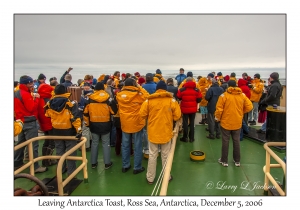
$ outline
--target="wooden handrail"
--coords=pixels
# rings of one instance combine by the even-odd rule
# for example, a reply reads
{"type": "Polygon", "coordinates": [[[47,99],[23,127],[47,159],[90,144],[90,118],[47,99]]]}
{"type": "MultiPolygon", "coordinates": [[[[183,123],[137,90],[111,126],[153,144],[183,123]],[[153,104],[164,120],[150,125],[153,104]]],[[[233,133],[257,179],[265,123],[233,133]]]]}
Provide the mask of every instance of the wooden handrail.
{"type": "Polygon", "coordinates": [[[73,178],[79,173],[82,168],[83,170],[84,179],[86,180],[88,179],[87,166],[86,152],[85,143],[88,140],[84,137],[81,137],[81,138],[78,144],[71,148],[71,149],[61,156],[53,156],[55,155],[47,156],[40,156],[36,158],[33,158],[33,147],[32,143],[35,141],[48,139],[53,140],[73,140],[78,141],[77,137],[71,136],[39,136],[26,141],[14,147],[15,151],[19,149],[28,145],[29,161],[21,167],[18,169],[14,171],[14,176],[15,175],[21,172],[27,168],[30,167],[30,173],[33,177],[35,175],[34,170],[34,163],[40,160],[49,159],[59,159],[59,161],[57,167],[57,174],[58,194],[62,196],[63,195],[64,195],[63,191],[63,187],[67,185],[71,180],[73,178]],[[76,169],[73,173],[68,176],[63,182],[62,179],[62,166],[64,162],[66,159],[69,160],[81,160],[82,162],[76,169]],[[81,147],[82,152],[81,157],[75,156],[68,156],[71,154],[76,150],[80,148],[81,147]]]}
{"type": "Polygon", "coordinates": [[[264,148],[266,151],[266,164],[263,168],[264,174],[265,172],[265,177],[264,188],[265,194],[267,194],[269,187],[269,182],[271,182],[278,192],[279,194],[283,196],[286,195],[285,190],[285,183],[284,185],[284,189],[281,189],[281,188],[271,174],[270,171],[271,168],[282,168],[284,173],[284,179],[285,181],[286,169],[286,163],[273,152],[270,147],[273,146],[277,146],[282,147],[286,146],[286,142],[268,142],[264,144],[264,148]],[[271,155],[278,164],[270,164],[270,159],[271,155]]]}
{"type": "Polygon", "coordinates": [[[173,161],[174,153],[176,145],[177,138],[178,136],[179,129],[182,123],[182,118],[180,118],[177,122],[176,120],[176,125],[173,131],[173,135],[172,140],[170,152],[168,157],[164,173],[163,180],[160,193],[160,196],[166,196],[167,194],[168,185],[173,161]]]}

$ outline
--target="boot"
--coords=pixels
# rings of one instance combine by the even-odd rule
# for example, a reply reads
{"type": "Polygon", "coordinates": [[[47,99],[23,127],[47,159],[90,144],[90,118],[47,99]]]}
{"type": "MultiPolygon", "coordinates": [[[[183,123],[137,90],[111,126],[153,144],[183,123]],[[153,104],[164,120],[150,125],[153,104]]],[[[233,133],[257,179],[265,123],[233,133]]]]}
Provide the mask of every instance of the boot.
{"type": "Polygon", "coordinates": [[[200,123],[199,121],[199,124],[204,125],[205,123],[205,119],[202,119],[200,123]]]}

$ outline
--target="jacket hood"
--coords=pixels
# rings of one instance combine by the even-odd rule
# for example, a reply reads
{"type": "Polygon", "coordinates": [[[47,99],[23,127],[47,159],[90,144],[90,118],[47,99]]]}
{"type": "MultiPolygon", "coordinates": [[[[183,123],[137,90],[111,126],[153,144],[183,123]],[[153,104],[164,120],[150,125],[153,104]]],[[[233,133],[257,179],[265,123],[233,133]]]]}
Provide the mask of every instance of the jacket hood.
{"type": "Polygon", "coordinates": [[[149,96],[148,99],[150,99],[162,97],[168,97],[173,98],[173,97],[171,93],[166,91],[167,90],[158,89],[160,90],[158,90],[154,93],[149,96]]]}
{"type": "Polygon", "coordinates": [[[51,94],[54,89],[53,87],[47,84],[41,84],[38,89],[38,93],[39,93],[41,98],[51,98],[52,96],[52,94],[51,94]]]}
{"type": "Polygon", "coordinates": [[[248,81],[243,79],[239,79],[238,82],[238,87],[245,86],[247,86],[248,81]]]}
{"type": "Polygon", "coordinates": [[[30,92],[26,85],[24,84],[20,84],[19,87],[19,89],[29,92],[30,92]]]}
{"type": "Polygon", "coordinates": [[[207,83],[207,78],[205,77],[201,78],[199,81],[199,85],[202,86],[207,86],[208,82],[207,83]]]}
{"type": "Polygon", "coordinates": [[[129,103],[139,94],[143,94],[139,92],[139,88],[132,86],[124,86],[121,91],[121,92],[118,93],[117,98],[119,100],[124,102],[125,103],[129,103]]]}
{"type": "Polygon", "coordinates": [[[105,74],[103,74],[96,80],[99,82],[103,81],[105,76],[105,74]]]}
{"type": "Polygon", "coordinates": [[[96,91],[88,97],[93,100],[101,103],[106,101],[108,100],[110,96],[106,91],[102,90],[98,90],[96,91]]]}
{"type": "Polygon", "coordinates": [[[190,88],[195,88],[196,86],[195,82],[191,81],[187,82],[183,85],[183,87],[190,88]]]}
{"type": "Polygon", "coordinates": [[[57,97],[56,95],[54,99],[53,97],[53,99],[49,101],[49,105],[50,103],[49,107],[56,112],[60,113],[61,112],[65,109],[66,105],[66,104],[69,100],[68,98],[64,97],[57,97]]]}
{"type": "Polygon", "coordinates": [[[227,91],[229,94],[237,95],[242,94],[242,90],[238,87],[229,87],[228,86],[227,91]]]}

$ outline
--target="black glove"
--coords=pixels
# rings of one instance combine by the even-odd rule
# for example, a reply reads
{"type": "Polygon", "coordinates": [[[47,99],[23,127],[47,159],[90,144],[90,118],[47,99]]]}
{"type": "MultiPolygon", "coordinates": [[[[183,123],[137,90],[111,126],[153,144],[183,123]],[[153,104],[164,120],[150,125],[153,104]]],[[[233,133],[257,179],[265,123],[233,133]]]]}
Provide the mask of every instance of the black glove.
{"type": "Polygon", "coordinates": [[[75,137],[79,140],[81,139],[82,135],[82,131],[79,131],[76,135],[75,137]]]}
{"type": "Polygon", "coordinates": [[[252,84],[248,84],[249,89],[250,88],[253,88],[253,85],[252,84]]]}

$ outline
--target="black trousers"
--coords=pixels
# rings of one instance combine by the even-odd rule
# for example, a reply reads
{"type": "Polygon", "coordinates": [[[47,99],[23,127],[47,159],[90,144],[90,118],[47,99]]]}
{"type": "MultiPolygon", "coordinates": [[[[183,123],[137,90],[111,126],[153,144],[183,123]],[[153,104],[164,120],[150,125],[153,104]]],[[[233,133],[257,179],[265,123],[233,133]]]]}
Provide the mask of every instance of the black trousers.
{"type": "Polygon", "coordinates": [[[194,139],[194,122],[196,113],[191,113],[193,114],[183,114],[183,138],[185,138],[189,137],[190,141],[192,139],[194,139]],[[189,125],[188,127],[188,123],[190,123],[189,125]]]}

